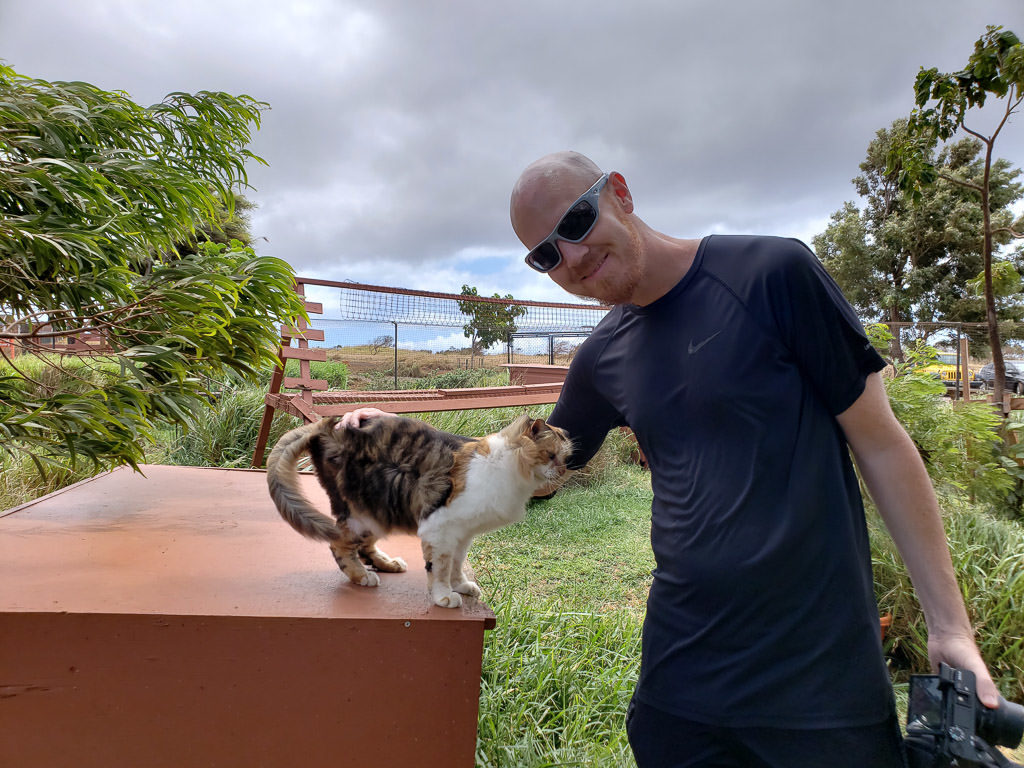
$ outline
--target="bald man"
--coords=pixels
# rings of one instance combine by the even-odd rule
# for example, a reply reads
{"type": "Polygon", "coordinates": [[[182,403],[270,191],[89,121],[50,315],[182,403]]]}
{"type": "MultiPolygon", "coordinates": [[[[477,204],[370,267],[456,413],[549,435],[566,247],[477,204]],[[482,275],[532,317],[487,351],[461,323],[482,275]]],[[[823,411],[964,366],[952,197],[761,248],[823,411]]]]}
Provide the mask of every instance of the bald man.
{"type": "MultiPolygon", "coordinates": [[[[714,235],[694,240],[657,232],[635,214],[633,197],[622,173],[605,173],[585,155],[559,151],[527,166],[512,190],[511,221],[528,252],[526,262],[572,294],[598,299],[613,307],[576,353],[550,421],[575,438],[571,467],[583,467],[616,425],[632,428],[650,464],[653,494],[651,538],[656,564],[646,612],[639,679],[627,716],[627,731],[639,768],[723,767],[748,768],[889,768],[906,764],[881,645],[863,506],[850,452],[912,576],[929,628],[929,659],[975,672],[979,697],[986,706],[996,707],[999,696],[979,653],[955,578],[934,491],[915,447],[893,415],[878,372],[884,365],[840,291],[805,244],[785,238],[714,235]]],[[[375,411],[362,408],[346,417],[350,424],[375,411]]]]}
{"type": "Polygon", "coordinates": [[[650,463],[653,493],[651,540],[657,564],[648,601],[639,681],[627,716],[627,731],[639,768],[678,766],[763,766],[852,768],[902,766],[905,761],[880,639],[863,505],[850,451],[911,574],[929,626],[929,659],[976,672],[981,701],[996,707],[997,691],[980,656],[954,575],[935,495],[916,449],[890,410],[879,372],[884,365],[840,291],[805,244],[784,238],[716,235],[696,240],[657,232],[635,214],[633,197],[622,173],[606,173],[578,152],[559,152],[529,165],[516,183],[510,200],[513,229],[529,251],[526,262],[571,293],[614,306],[577,352],[550,422],[570,432],[577,444],[570,466],[581,467],[594,455],[610,428],[630,426],[650,463]]]}

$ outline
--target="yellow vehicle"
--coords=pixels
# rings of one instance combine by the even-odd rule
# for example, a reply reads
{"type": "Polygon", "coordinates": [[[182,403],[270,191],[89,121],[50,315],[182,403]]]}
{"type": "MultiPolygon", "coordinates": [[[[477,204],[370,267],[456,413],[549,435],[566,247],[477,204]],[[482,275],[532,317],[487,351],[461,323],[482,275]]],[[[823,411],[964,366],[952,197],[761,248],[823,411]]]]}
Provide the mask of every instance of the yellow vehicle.
{"type": "MultiPolygon", "coordinates": [[[[929,373],[942,380],[948,389],[952,390],[957,387],[960,377],[957,365],[957,354],[953,352],[940,352],[937,356],[937,363],[923,367],[920,371],[929,373]]],[[[968,360],[968,379],[972,388],[978,388],[982,386],[982,382],[978,377],[978,370],[970,365],[968,360]]]]}

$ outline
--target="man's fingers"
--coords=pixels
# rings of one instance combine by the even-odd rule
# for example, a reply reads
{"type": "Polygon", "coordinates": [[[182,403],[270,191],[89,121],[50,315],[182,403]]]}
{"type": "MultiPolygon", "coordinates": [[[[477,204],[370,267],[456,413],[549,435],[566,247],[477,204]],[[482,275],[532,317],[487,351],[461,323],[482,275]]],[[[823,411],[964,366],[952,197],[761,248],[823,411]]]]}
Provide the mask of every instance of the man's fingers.
{"type": "Polygon", "coordinates": [[[339,422],[335,426],[336,429],[349,428],[358,428],[363,420],[373,417],[382,417],[395,416],[395,414],[383,411],[373,407],[365,407],[363,408],[358,408],[343,415],[339,422]]]}

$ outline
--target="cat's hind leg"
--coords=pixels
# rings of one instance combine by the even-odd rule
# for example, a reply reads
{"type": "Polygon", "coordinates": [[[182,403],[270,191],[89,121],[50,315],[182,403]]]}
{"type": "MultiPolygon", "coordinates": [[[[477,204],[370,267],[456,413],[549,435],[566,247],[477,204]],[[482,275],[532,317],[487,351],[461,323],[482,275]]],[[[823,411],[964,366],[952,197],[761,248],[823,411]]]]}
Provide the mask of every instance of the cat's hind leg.
{"type": "Polygon", "coordinates": [[[367,537],[365,533],[360,533],[352,530],[346,521],[339,521],[338,526],[341,536],[337,539],[331,542],[331,549],[335,560],[341,570],[354,585],[375,587],[379,585],[381,579],[375,572],[367,570],[360,558],[360,552],[366,545],[367,537]]]}
{"type": "Polygon", "coordinates": [[[378,571],[394,573],[398,573],[407,571],[408,567],[406,562],[401,557],[391,557],[378,548],[375,541],[365,544],[358,553],[363,561],[374,566],[378,571]]]}

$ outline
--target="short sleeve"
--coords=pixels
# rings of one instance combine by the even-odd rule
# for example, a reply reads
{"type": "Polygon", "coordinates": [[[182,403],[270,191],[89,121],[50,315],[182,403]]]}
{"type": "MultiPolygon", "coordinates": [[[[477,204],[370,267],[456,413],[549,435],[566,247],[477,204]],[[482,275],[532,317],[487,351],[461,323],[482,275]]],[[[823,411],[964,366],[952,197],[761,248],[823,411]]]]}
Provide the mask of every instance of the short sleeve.
{"type": "Polygon", "coordinates": [[[886,363],[870,343],[860,321],[838,286],[808,247],[799,240],[775,240],[779,247],[772,254],[766,280],[767,298],[776,327],[783,342],[832,415],[838,415],[847,409],[863,392],[867,376],[885,367],[886,363]]]}
{"type": "Polygon", "coordinates": [[[573,442],[573,452],[567,463],[568,467],[574,470],[582,468],[597,453],[609,430],[617,426],[624,426],[625,422],[616,409],[595,389],[593,371],[595,344],[589,342],[582,345],[569,368],[559,399],[548,421],[552,425],[566,430],[573,442]]]}

